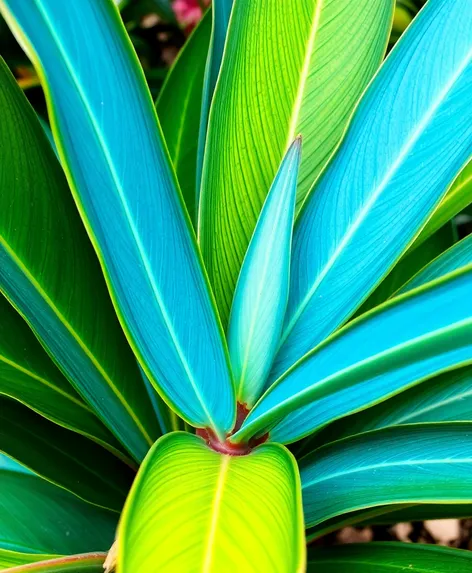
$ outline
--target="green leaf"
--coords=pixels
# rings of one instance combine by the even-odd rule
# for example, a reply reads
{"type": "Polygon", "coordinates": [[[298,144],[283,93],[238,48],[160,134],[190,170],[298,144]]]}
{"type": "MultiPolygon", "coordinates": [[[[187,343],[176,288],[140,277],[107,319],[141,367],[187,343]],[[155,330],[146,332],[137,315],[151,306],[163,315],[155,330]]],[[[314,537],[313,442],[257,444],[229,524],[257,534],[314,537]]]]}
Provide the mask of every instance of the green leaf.
{"type": "Polygon", "coordinates": [[[31,554],[12,551],[6,550],[0,548],[0,571],[10,568],[30,564],[37,561],[42,561],[48,559],[52,559],[57,556],[51,555],[45,555],[31,554]]]}
{"type": "Polygon", "coordinates": [[[278,2],[271,0],[235,0],[222,65],[210,113],[202,182],[199,233],[200,242],[223,322],[227,323],[234,289],[242,261],[264,200],[284,154],[296,135],[303,135],[303,159],[301,165],[298,196],[300,202],[340,141],[357,100],[381,62],[385,51],[393,12],[394,0],[306,0],[278,2]]]}
{"type": "Polygon", "coordinates": [[[284,158],[265,202],[245,257],[237,284],[231,312],[228,333],[228,341],[233,373],[235,379],[237,400],[250,409],[260,396],[264,383],[270,371],[273,359],[277,349],[283,325],[288,296],[290,265],[290,257],[298,172],[300,160],[301,140],[297,139],[292,145],[284,158]]]}
{"type": "Polygon", "coordinates": [[[184,433],[173,433],[163,437],[154,445],[140,469],[125,507],[118,534],[118,573],[135,573],[139,571],[157,571],[161,573],[181,571],[203,571],[207,573],[260,572],[264,571],[293,573],[304,571],[305,561],[304,531],[300,497],[298,472],[294,458],[283,446],[276,444],[265,444],[252,451],[249,455],[231,456],[219,453],[209,448],[201,438],[184,433]]]}
{"type": "Polygon", "coordinates": [[[168,149],[180,186],[189,215],[193,222],[196,223],[196,174],[197,152],[204,75],[211,31],[211,12],[208,11],[194,30],[181,50],[166,78],[156,103],[156,108],[168,149]]]}
{"type": "MultiPolygon", "coordinates": [[[[13,27],[28,46],[47,94],[52,125],[62,163],[66,169],[73,194],[99,257],[116,310],[128,339],[146,374],[167,402],[188,422],[198,427],[209,427],[222,438],[233,428],[236,412],[227,350],[191,225],[186,212],[143,73],[116,7],[108,0],[69,0],[66,4],[55,0],[26,0],[19,5],[16,1],[1,0],[8,8],[13,27]],[[87,26],[77,26],[77,19],[87,22],[87,26]]],[[[142,390],[142,381],[130,380],[129,385],[134,391],[127,401],[130,409],[138,400],[137,390],[142,390]]],[[[139,398],[148,398],[143,391],[139,398]]]]}
{"type": "Polygon", "coordinates": [[[238,442],[270,430],[271,439],[284,443],[293,442],[348,414],[354,413],[382,401],[442,372],[464,365],[472,361],[472,348],[470,341],[472,330],[472,265],[392,300],[350,323],[302,359],[265,393],[249,414],[239,431],[231,437],[231,441],[238,442]]]}
{"type": "Polygon", "coordinates": [[[119,451],[121,447],[114,437],[101,423],[92,410],[82,400],[67,380],[52,362],[26,323],[7,300],[0,293],[0,394],[6,395],[18,400],[42,415],[60,425],[85,435],[104,445],[119,455],[124,455],[119,451]]]}
{"type": "MultiPolygon", "coordinates": [[[[109,298],[99,265],[79,217],[60,166],[35,114],[4,63],[0,61],[0,110],[3,118],[0,124],[0,147],[2,151],[2,165],[9,167],[2,170],[0,202],[0,289],[28,323],[44,347],[77,391],[138,461],[143,457],[158,431],[133,355],[123,335],[109,298]]],[[[38,368],[38,350],[33,349],[31,364],[38,368]]],[[[60,385],[59,376],[54,376],[51,381],[60,385]]],[[[75,414],[71,406],[71,418],[75,414]]]]}
{"type": "Polygon", "coordinates": [[[112,510],[120,511],[125,500],[134,476],[133,471],[109,452],[86,438],[52,423],[15,401],[0,396],[0,450],[7,454],[46,479],[62,487],[87,501],[112,510]]]}
{"type": "Polygon", "coordinates": [[[294,231],[290,296],[282,344],[274,365],[272,380],[281,375],[299,359],[347,321],[404,253],[444,195],[448,184],[472,154],[472,108],[464,94],[470,90],[472,79],[472,2],[465,5],[462,0],[438,0],[426,4],[387,58],[362,98],[338,151],[306,200],[294,231]]]}
{"type": "Polygon", "coordinates": [[[421,244],[438,229],[472,203],[472,161],[470,161],[459,174],[448,191],[446,195],[432,215],[430,219],[418,237],[409,249],[415,249],[421,244]]]}
{"type": "Polygon", "coordinates": [[[103,565],[106,557],[106,553],[89,553],[59,557],[49,556],[40,556],[0,551],[0,568],[3,564],[13,567],[7,571],[11,573],[103,573],[103,565]]]}
{"type": "Polygon", "coordinates": [[[14,552],[53,555],[63,555],[87,552],[91,550],[103,551],[108,550],[112,543],[117,522],[117,514],[84,502],[75,496],[35,475],[15,470],[12,466],[2,467],[0,463],[0,505],[2,509],[2,517],[0,521],[0,549],[14,552]]]}
{"type": "Polygon", "coordinates": [[[323,549],[318,549],[310,552],[307,573],[344,573],[348,571],[352,573],[390,573],[410,571],[421,573],[469,573],[472,567],[472,552],[438,546],[389,542],[378,542],[365,544],[352,544],[323,549]]]}
{"type": "Polygon", "coordinates": [[[326,445],[300,460],[299,464],[302,485],[305,521],[308,527],[350,512],[382,505],[413,503],[464,504],[472,502],[472,423],[443,423],[439,424],[415,424],[381,429],[355,436],[326,445]]]}

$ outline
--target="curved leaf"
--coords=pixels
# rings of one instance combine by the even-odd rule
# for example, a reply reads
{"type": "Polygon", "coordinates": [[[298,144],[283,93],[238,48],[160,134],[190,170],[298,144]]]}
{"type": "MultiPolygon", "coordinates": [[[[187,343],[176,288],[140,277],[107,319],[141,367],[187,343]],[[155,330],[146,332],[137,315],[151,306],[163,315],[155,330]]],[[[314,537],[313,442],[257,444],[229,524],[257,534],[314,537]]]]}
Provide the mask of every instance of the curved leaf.
{"type": "Polygon", "coordinates": [[[0,548],[0,572],[8,568],[17,567],[23,565],[31,564],[38,561],[42,561],[48,559],[52,559],[57,556],[51,555],[45,555],[31,554],[11,551],[0,548]]]}
{"type": "Polygon", "coordinates": [[[399,290],[394,294],[403,294],[457,270],[461,268],[472,264],[472,235],[463,239],[449,249],[430,263],[419,272],[399,290]]]}
{"type": "Polygon", "coordinates": [[[232,456],[219,453],[209,448],[201,438],[184,433],[173,433],[163,437],[155,444],[142,465],[125,506],[118,535],[118,573],[134,573],[138,571],[158,571],[162,573],[179,571],[232,572],[244,571],[248,573],[265,571],[294,573],[304,571],[305,561],[304,531],[300,497],[298,472],[294,458],[283,446],[272,444],[259,446],[248,455],[232,456]]]}
{"type": "Polygon", "coordinates": [[[89,551],[93,548],[97,550],[107,550],[112,544],[117,521],[117,514],[86,503],[75,496],[37,476],[1,467],[0,472],[0,505],[2,509],[2,517],[0,521],[0,549],[23,553],[58,555],[81,553],[89,551]]]}
{"type": "Polygon", "coordinates": [[[0,450],[12,457],[46,479],[64,488],[91,503],[117,511],[121,510],[134,476],[132,470],[114,456],[93,442],[81,436],[52,423],[16,402],[0,396],[0,450]]]}
{"type": "MultiPolygon", "coordinates": [[[[0,289],[28,323],[42,344],[75,388],[137,460],[142,458],[158,432],[134,359],[116,318],[97,260],[78,215],[61,168],[34,112],[4,64],[0,62],[0,107],[2,114],[0,125],[0,145],[2,152],[2,165],[9,167],[2,170],[0,201],[0,289]]],[[[20,4],[24,9],[29,2],[20,4]]],[[[71,405],[71,418],[75,411],[71,405]]],[[[32,365],[36,359],[31,355],[32,365]]]]}
{"type": "Polygon", "coordinates": [[[62,426],[83,434],[108,447],[112,451],[117,451],[121,447],[111,433],[102,425],[93,412],[80,398],[68,381],[54,365],[26,323],[7,300],[0,293],[0,395],[7,395],[20,401],[47,418],[62,426]]]}
{"type": "Polygon", "coordinates": [[[202,101],[202,94],[206,60],[210,41],[211,27],[211,11],[208,11],[191,34],[181,50],[168,74],[159,94],[156,104],[156,108],[171,160],[173,164],[190,218],[195,224],[196,220],[196,172],[198,139],[202,101]]]}
{"type": "Polygon", "coordinates": [[[470,294],[472,286],[472,266],[393,300],[352,322],[300,361],[283,377],[267,391],[247,417],[240,430],[231,439],[236,442],[266,431],[277,422],[276,427],[271,430],[271,439],[281,442],[294,441],[349,413],[353,413],[381,401],[441,372],[472,361],[472,298],[470,294]]]}
{"type": "Polygon", "coordinates": [[[308,527],[345,513],[388,504],[421,503],[434,503],[445,504],[472,503],[472,423],[451,423],[447,424],[415,424],[382,429],[341,440],[320,448],[299,462],[302,485],[305,521],[308,527]]]}
{"type": "Polygon", "coordinates": [[[227,322],[234,289],[241,265],[261,208],[284,153],[298,133],[303,135],[303,159],[301,163],[298,198],[300,202],[340,141],[355,103],[383,59],[393,13],[394,0],[305,0],[278,2],[271,0],[235,0],[221,69],[210,114],[203,172],[199,221],[199,240],[223,321],[227,322]]]}
{"type": "Polygon", "coordinates": [[[427,545],[390,542],[377,542],[365,544],[351,544],[333,548],[318,549],[310,553],[307,572],[312,573],[318,572],[329,573],[344,573],[348,571],[352,573],[390,573],[410,571],[421,573],[469,573],[472,567],[472,552],[457,549],[427,545]]]}
{"type": "Polygon", "coordinates": [[[470,161],[457,177],[445,196],[418,237],[410,248],[415,249],[421,244],[438,229],[472,203],[472,161],[470,161]]]}
{"type": "Polygon", "coordinates": [[[472,109],[466,95],[472,89],[472,3],[464,7],[462,0],[438,0],[426,4],[397,44],[362,98],[339,150],[305,203],[294,232],[292,280],[282,347],[274,365],[273,379],[280,375],[348,319],[391,268],[415,237],[445,193],[449,183],[472,154],[472,109]]]}
{"type": "Polygon", "coordinates": [[[2,0],[18,34],[27,43],[48,95],[52,124],[62,162],[66,168],[74,196],[100,259],[117,312],[128,338],[148,377],[187,421],[197,426],[210,427],[221,437],[232,428],[235,417],[235,399],[229,371],[229,361],[195,242],[158,123],[156,113],[138,61],[115,6],[108,0],[73,0],[63,3],[52,0],[26,0],[20,4],[10,0],[2,0]],[[87,22],[87,26],[77,26],[77,20],[87,22]]]}
{"type": "Polygon", "coordinates": [[[212,19],[212,27],[208,53],[206,63],[203,86],[198,143],[197,165],[196,176],[196,205],[199,206],[199,200],[202,171],[210,107],[222,61],[224,49],[233,3],[233,0],[213,0],[211,9],[212,19]]]}
{"type": "Polygon", "coordinates": [[[288,296],[291,246],[298,172],[300,157],[301,140],[297,139],[286,154],[267,197],[246,254],[238,281],[231,311],[228,333],[228,342],[236,388],[237,401],[251,408],[259,397],[266,378],[270,371],[273,358],[277,349],[284,319],[288,296]]]}
{"type": "MultiPolygon", "coordinates": [[[[16,561],[12,561],[12,566],[17,565],[8,570],[8,573],[28,573],[26,572],[37,573],[103,573],[103,564],[106,557],[106,553],[86,553],[86,554],[66,556],[62,557],[43,556],[39,562],[24,561],[29,557],[24,554],[17,554],[16,561]]],[[[0,554],[0,564],[2,559],[0,554]]]]}

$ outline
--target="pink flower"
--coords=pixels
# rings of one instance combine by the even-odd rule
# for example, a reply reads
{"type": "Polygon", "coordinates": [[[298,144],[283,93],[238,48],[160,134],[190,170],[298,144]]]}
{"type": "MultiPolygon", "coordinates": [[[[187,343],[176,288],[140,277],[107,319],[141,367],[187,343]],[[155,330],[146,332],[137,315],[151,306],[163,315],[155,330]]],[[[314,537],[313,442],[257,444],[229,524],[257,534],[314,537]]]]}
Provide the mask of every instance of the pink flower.
{"type": "Polygon", "coordinates": [[[211,0],[203,0],[203,2],[199,2],[199,0],[174,0],[173,7],[177,19],[180,25],[188,32],[198,23],[202,16],[202,9],[201,4],[208,5],[211,0]]]}

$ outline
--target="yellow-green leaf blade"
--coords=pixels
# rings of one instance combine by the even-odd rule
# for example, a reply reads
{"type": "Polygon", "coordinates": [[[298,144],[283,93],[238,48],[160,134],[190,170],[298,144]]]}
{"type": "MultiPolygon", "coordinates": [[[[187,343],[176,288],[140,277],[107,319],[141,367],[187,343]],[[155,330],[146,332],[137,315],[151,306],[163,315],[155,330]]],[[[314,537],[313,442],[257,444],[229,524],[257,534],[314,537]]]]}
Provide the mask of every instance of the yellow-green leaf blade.
{"type": "Polygon", "coordinates": [[[293,458],[284,447],[276,444],[262,445],[246,456],[227,456],[211,450],[201,438],[189,434],[173,433],[163,437],[152,448],[141,468],[126,504],[118,536],[119,546],[118,573],[133,573],[140,571],[166,573],[182,572],[231,573],[240,571],[246,573],[267,571],[293,573],[303,571],[305,566],[303,517],[301,512],[298,471],[293,458]]]}

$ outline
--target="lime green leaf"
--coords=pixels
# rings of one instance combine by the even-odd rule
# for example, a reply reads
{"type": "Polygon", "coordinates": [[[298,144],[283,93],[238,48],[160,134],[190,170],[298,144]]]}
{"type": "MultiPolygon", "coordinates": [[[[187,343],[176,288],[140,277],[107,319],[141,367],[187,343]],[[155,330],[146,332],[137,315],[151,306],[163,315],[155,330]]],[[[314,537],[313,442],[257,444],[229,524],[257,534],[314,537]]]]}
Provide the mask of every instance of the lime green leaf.
{"type": "Polygon", "coordinates": [[[291,246],[301,142],[298,138],[289,149],[282,163],[267,197],[246,254],[238,281],[231,311],[228,333],[228,342],[237,391],[237,400],[248,408],[252,407],[259,397],[277,349],[283,324],[288,297],[291,246]]]}
{"type": "Polygon", "coordinates": [[[227,322],[234,288],[242,261],[264,200],[286,149],[300,132],[303,137],[303,158],[300,170],[299,197],[301,201],[339,142],[355,104],[383,58],[393,14],[394,0],[307,0],[276,2],[272,0],[235,0],[222,65],[210,112],[202,182],[199,228],[199,238],[223,322],[227,322]]]}
{"type": "Polygon", "coordinates": [[[330,548],[313,550],[310,554],[307,571],[309,573],[363,573],[401,573],[407,571],[422,573],[469,573],[472,568],[472,552],[462,550],[431,545],[425,545],[390,542],[379,542],[364,544],[352,544],[330,548]]]}
{"type": "Polygon", "coordinates": [[[196,571],[233,573],[241,571],[259,573],[263,571],[294,573],[304,571],[305,559],[303,518],[300,504],[298,471],[293,457],[283,446],[275,444],[261,445],[248,455],[230,456],[211,450],[201,438],[183,433],[165,435],[155,444],[142,465],[125,506],[118,534],[118,573],[135,573],[139,571],[157,571],[161,573],[181,571],[196,571]]]}
{"type": "Polygon", "coordinates": [[[0,549],[0,567],[4,564],[13,568],[8,569],[8,573],[103,573],[103,565],[106,557],[106,553],[89,553],[59,557],[42,555],[40,556],[1,551],[0,549]]]}
{"type": "Polygon", "coordinates": [[[443,423],[439,424],[415,424],[381,429],[344,439],[322,447],[299,461],[302,484],[304,511],[307,526],[317,525],[327,520],[350,512],[382,505],[419,503],[458,504],[472,503],[472,423],[443,423]]]}
{"type": "Polygon", "coordinates": [[[18,400],[47,418],[64,427],[82,433],[118,453],[121,447],[117,441],[99,420],[91,409],[82,400],[67,380],[53,363],[23,319],[1,293],[0,295],[0,393],[18,400]]]}
{"type": "MultiPolygon", "coordinates": [[[[146,374],[167,402],[188,422],[198,427],[211,427],[222,439],[233,427],[236,415],[234,394],[226,345],[210,292],[193,231],[186,212],[143,72],[116,8],[109,0],[69,0],[66,4],[55,0],[26,0],[20,4],[10,0],[0,0],[8,8],[13,28],[26,44],[43,83],[62,164],[67,170],[71,188],[100,260],[117,313],[128,339],[146,374]],[[87,26],[77,26],[77,20],[87,22],[87,26]]],[[[147,398],[140,381],[130,379],[129,385],[134,391],[125,402],[130,411],[139,398],[147,398]]]]}
{"type": "MultiPolygon", "coordinates": [[[[113,309],[99,265],[79,217],[61,168],[35,114],[4,63],[0,63],[0,108],[2,115],[0,126],[0,146],[2,150],[2,164],[9,167],[2,170],[0,202],[0,289],[25,319],[48,352],[75,388],[138,461],[144,456],[158,430],[134,357],[123,335],[113,309]]],[[[38,361],[32,355],[31,365],[38,361]]],[[[59,384],[57,375],[52,381],[59,384]]]]}
{"type": "Polygon", "coordinates": [[[472,203],[472,162],[471,160],[460,173],[453,183],[451,187],[442,201],[432,215],[430,219],[410,249],[415,249],[421,244],[438,229],[472,203]]]}
{"type": "Polygon", "coordinates": [[[170,155],[190,217],[196,223],[196,172],[197,150],[205,66],[210,39],[211,27],[211,14],[209,10],[190,36],[180,52],[167,76],[156,103],[156,108],[170,155]]]}
{"type": "Polygon", "coordinates": [[[106,508],[120,511],[127,495],[134,476],[133,471],[109,452],[86,438],[52,423],[15,401],[0,396],[0,450],[7,454],[49,481],[64,488],[87,501],[106,508]]]}
{"type": "Polygon", "coordinates": [[[0,548],[15,552],[52,555],[63,555],[87,552],[93,549],[99,551],[108,550],[112,543],[117,522],[117,514],[84,502],[75,496],[35,475],[22,470],[18,471],[14,466],[0,463],[0,505],[2,512],[0,523],[0,548]]]}

